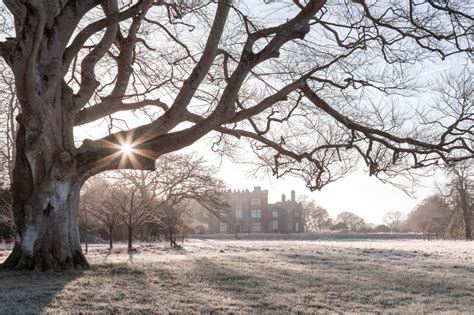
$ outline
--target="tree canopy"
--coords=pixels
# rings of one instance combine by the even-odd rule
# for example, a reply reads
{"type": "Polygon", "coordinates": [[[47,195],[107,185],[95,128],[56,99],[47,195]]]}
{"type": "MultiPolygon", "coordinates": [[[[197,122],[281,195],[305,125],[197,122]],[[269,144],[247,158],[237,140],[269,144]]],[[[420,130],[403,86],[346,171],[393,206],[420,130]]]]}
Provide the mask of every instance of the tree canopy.
{"type": "Polygon", "coordinates": [[[304,177],[311,189],[318,189],[341,176],[354,166],[359,156],[374,175],[393,175],[407,169],[472,158],[472,102],[462,102],[446,114],[444,104],[433,104],[429,116],[419,115],[420,121],[406,120],[408,114],[387,99],[377,107],[375,100],[381,96],[405,92],[413,78],[413,65],[427,59],[442,59],[471,52],[472,20],[469,1],[444,2],[410,1],[396,4],[386,1],[351,1],[337,2],[315,1],[272,2],[256,4],[259,12],[244,2],[220,1],[132,1],[49,1],[38,3],[4,2],[11,14],[5,22],[12,20],[10,37],[1,43],[1,55],[12,68],[24,115],[49,109],[56,87],[63,89],[63,97],[71,97],[71,102],[60,102],[66,117],[77,127],[101,119],[108,119],[111,134],[95,139],[86,139],[73,155],[87,175],[121,167],[152,169],[157,156],[186,147],[211,131],[217,133],[216,147],[225,150],[226,145],[242,138],[250,140],[257,157],[277,175],[293,173],[304,177]],[[144,109],[151,122],[143,124],[142,119],[127,131],[117,131],[126,126],[114,112],[144,109]],[[125,142],[134,146],[136,154],[128,162],[117,148],[125,142]],[[29,97],[45,99],[39,103],[25,102],[29,97]]]}

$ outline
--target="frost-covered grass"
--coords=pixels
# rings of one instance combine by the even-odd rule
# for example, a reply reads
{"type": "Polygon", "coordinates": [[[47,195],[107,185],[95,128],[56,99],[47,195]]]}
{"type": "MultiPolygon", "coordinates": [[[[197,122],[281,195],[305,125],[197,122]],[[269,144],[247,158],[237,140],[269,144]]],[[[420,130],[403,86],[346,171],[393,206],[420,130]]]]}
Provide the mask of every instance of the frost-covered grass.
{"type": "MultiPolygon", "coordinates": [[[[0,272],[0,314],[11,313],[74,311],[79,312],[159,312],[163,313],[222,312],[282,313],[295,312],[390,312],[403,313],[440,312],[473,314],[474,310],[474,242],[453,241],[389,240],[314,241],[296,240],[191,240],[185,244],[185,250],[171,250],[164,244],[139,244],[137,254],[128,255],[123,244],[109,254],[105,245],[92,246],[87,256],[92,266],[90,270],[56,273],[0,272]]],[[[0,262],[6,258],[7,253],[0,250],[0,262]]]]}

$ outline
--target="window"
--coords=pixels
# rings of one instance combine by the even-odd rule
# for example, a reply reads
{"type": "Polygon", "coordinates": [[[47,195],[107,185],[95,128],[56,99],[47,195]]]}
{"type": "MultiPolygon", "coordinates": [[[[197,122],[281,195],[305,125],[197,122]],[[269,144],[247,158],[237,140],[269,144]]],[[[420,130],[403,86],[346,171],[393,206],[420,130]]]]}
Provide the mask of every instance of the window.
{"type": "Polygon", "coordinates": [[[261,230],[261,223],[259,222],[252,222],[251,227],[251,231],[254,232],[260,232],[261,230]]]}
{"type": "Polygon", "coordinates": [[[227,223],[225,222],[220,222],[219,225],[219,231],[222,232],[227,232],[227,223]]]}
{"type": "Polygon", "coordinates": [[[278,221],[272,221],[272,228],[275,230],[279,229],[278,228],[278,221]]]}
{"type": "Polygon", "coordinates": [[[254,218],[261,218],[261,210],[256,209],[252,209],[254,210],[251,210],[251,217],[254,218]]]}
{"type": "Polygon", "coordinates": [[[236,208],[235,216],[236,214],[236,219],[242,219],[243,217],[243,213],[242,206],[240,205],[236,205],[236,206],[235,210],[236,208]]]}
{"type": "Polygon", "coordinates": [[[273,218],[278,218],[278,211],[273,211],[272,214],[273,218]]]}
{"type": "Polygon", "coordinates": [[[251,205],[261,205],[261,199],[259,198],[251,198],[251,205]]]}

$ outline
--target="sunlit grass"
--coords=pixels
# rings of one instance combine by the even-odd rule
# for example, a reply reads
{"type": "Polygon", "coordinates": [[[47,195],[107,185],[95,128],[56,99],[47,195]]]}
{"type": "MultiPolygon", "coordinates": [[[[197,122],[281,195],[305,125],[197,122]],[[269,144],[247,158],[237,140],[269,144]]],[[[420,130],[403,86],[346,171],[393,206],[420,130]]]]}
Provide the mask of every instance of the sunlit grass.
{"type": "MultiPolygon", "coordinates": [[[[472,278],[473,266],[472,242],[401,240],[327,241],[194,240],[184,243],[184,250],[172,250],[165,243],[137,244],[138,254],[128,255],[125,244],[117,244],[111,254],[105,245],[90,245],[87,257],[91,264],[91,270],[58,273],[0,272],[0,314],[14,314],[73,311],[78,312],[121,313],[125,312],[140,313],[297,313],[338,312],[373,313],[470,313],[474,308],[474,282],[467,280],[472,278]]],[[[7,252],[0,250],[0,262],[6,258],[7,252]]]]}

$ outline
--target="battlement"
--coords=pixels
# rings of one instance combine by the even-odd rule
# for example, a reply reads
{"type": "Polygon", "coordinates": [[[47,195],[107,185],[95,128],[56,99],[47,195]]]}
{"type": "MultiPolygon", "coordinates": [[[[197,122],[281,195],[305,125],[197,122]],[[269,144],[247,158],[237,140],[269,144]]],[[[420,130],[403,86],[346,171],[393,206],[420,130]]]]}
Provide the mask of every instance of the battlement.
{"type": "Polygon", "coordinates": [[[262,190],[260,186],[254,186],[254,188],[251,192],[249,189],[243,189],[229,190],[229,193],[237,195],[238,194],[244,195],[245,194],[251,195],[263,194],[268,195],[268,190],[262,190]]]}

